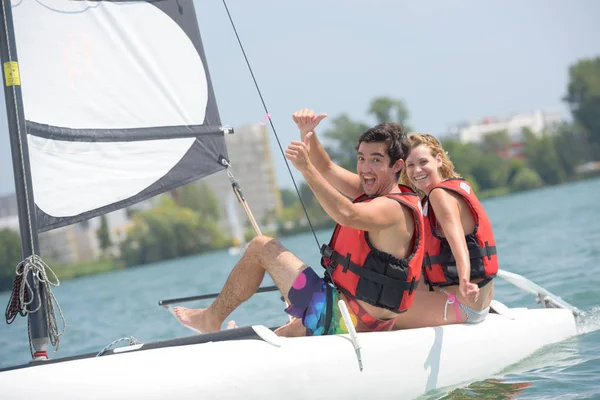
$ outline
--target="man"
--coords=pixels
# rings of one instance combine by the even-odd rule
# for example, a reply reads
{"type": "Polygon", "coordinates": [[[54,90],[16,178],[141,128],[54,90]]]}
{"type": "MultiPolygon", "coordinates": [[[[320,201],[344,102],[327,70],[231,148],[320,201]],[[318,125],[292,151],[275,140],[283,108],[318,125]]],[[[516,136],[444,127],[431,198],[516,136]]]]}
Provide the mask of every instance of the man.
{"type": "Polygon", "coordinates": [[[397,181],[404,164],[408,143],[402,126],[398,124],[381,124],[364,132],[358,140],[357,151],[357,175],[333,164],[313,131],[325,115],[315,116],[313,111],[303,110],[293,116],[301,132],[302,141],[293,141],[286,151],[286,157],[302,174],[324,210],[337,224],[329,246],[324,246],[322,264],[327,270],[326,279],[322,279],[309,267],[274,239],[262,235],[253,239],[242,257],[233,269],[220,294],[207,309],[174,308],[181,322],[202,332],[217,331],[231,312],[257,291],[266,270],[290,305],[285,311],[297,319],[277,330],[278,334],[286,336],[346,333],[348,329],[342,321],[338,300],[343,299],[347,304],[357,332],[391,330],[398,315],[407,310],[411,303],[419,279],[423,254],[421,235],[422,229],[422,217],[418,209],[418,196],[399,187],[397,181]]]}

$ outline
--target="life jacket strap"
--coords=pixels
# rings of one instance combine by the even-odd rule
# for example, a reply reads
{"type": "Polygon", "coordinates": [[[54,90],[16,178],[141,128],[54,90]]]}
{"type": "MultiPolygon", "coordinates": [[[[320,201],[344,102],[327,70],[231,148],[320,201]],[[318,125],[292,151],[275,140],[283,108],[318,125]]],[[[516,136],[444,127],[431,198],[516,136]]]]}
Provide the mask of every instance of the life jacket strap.
{"type": "MultiPolygon", "coordinates": [[[[456,261],[452,253],[450,252],[431,256],[426,251],[423,261],[423,268],[428,267],[437,264],[446,264],[455,263],[456,261]]],[[[491,260],[491,256],[497,254],[497,249],[495,245],[489,246],[488,242],[485,242],[485,247],[469,248],[469,259],[478,259],[486,257],[491,260]]]]}
{"type": "Polygon", "coordinates": [[[343,256],[327,245],[324,244],[321,249],[321,254],[325,257],[333,262],[326,268],[328,273],[331,267],[331,275],[336,265],[342,266],[342,272],[346,273],[349,270],[360,277],[379,284],[383,286],[393,288],[397,290],[408,290],[410,295],[416,289],[418,282],[413,278],[410,282],[398,280],[362,267],[356,264],[350,260],[350,254],[343,256]]]}
{"type": "Polygon", "coordinates": [[[478,283],[477,284],[478,288],[481,288],[485,286],[491,282],[495,276],[495,274],[493,277],[489,277],[485,279],[478,283]]]}
{"type": "Polygon", "coordinates": [[[484,247],[480,247],[475,249],[471,249],[469,253],[470,253],[470,258],[473,259],[488,257],[488,260],[491,260],[491,256],[497,254],[497,249],[495,245],[491,246],[488,245],[490,244],[486,241],[484,247]]]}

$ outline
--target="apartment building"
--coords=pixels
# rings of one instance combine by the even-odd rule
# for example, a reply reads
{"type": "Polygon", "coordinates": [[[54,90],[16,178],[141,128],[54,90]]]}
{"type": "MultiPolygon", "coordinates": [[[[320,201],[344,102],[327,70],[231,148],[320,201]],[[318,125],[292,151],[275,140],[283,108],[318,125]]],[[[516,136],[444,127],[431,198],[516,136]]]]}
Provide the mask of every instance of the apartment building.
{"type": "MultiPolygon", "coordinates": [[[[39,234],[39,247],[42,257],[57,264],[68,264],[93,260],[97,258],[101,253],[96,232],[100,226],[100,218],[95,218],[90,220],[45,232],[39,234]]],[[[19,232],[19,225],[16,195],[12,194],[0,197],[0,229],[9,229],[19,232]]],[[[117,243],[124,237],[125,228],[129,222],[125,210],[119,210],[107,215],[112,243],[117,243]]]]}
{"type": "Polygon", "coordinates": [[[450,137],[454,138],[466,143],[481,143],[486,135],[500,131],[506,131],[511,142],[511,144],[500,154],[506,157],[521,157],[523,152],[523,130],[528,129],[539,137],[545,130],[550,132],[565,121],[562,111],[548,111],[538,110],[531,112],[517,113],[512,115],[499,117],[486,117],[476,120],[466,122],[462,122],[449,128],[450,137]]]}
{"type": "MultiPolygon", "coordinates": [[[[261,227],[267,231],[270,227],[264,224],[273,215],[279,215],[282,209],[281,197],[276,181],[274,162],[269,143],[267,127],[258,123],[245,125],[235,129],[235,133],[226,136],[226,141],[232,173],[241,187],[248,204],[256,220],[261,227]]],[[[226,172],[222,171],[214,174],[204,179],[212,190],[219,198],[223,217],[220,224],[221,228],[230,231],[236,228],[232,226],[232,221],[239,220],[245,226],[248,219],[242,207],[233,196],[231,184],[226,172]],[[236,214],[233,218],[230,214],[233,209],[236,214]],[[229,203],[235,202],[234,207],[229,203]]]]}

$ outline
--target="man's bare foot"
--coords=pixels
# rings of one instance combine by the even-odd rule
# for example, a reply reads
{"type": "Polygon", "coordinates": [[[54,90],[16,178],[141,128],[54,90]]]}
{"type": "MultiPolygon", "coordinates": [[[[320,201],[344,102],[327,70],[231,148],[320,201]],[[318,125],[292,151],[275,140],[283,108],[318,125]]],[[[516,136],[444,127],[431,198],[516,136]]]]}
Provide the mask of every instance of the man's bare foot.
{"type": "Polygon", "coordinates": [[[302,325],[302,321],[298,318],[294,318],[293,320],[282,326],[278,328],[274,331],[278,336],[289,337],[297,337],[306,336],[306,328],[302,325]]]}
{"type": "Polygon", "coordinates": [[[219,331],[221,327],[221,323],[213,319],[207,311],[207,309],[190,309],[183,307],[174,307],[174,313],[181,323],[201,332],[204,333],[219,331]]]}

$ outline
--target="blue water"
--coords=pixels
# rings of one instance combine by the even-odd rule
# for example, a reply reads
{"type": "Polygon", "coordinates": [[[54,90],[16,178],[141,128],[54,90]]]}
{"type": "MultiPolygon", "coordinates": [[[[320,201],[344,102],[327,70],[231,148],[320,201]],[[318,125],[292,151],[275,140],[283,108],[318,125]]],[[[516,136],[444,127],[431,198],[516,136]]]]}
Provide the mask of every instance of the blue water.
{"type": "MultiPolygon", "coordinates": [[[[500,256],[501,268],[524,275],[587,313],[578,325],[579,335],[566,341],[545,348],[487,380],[449,391],[428,394],[427,398],[446,398],[591,399],[600,397],[600,229],[600,178],[488,200],[483,203],[492,221],[500,256]]],[[[61,339],[59,352],[53,358],[98,351],[115,339],[132,336],[144,342],[187,336],[192,333],[177,323],[169,313],[157,305],[158,300],[219,291],[237,258],[222,251],[63,282],[54,290],[67,322],[67,331],[61,339]]],[[[275,326],[285,322],[284,306],[277,293],[263,293],[255,296],[232,314],[238,325],[259,324],[275,326]]],[[[19,317],[12,325],[0,324],[0,368],[28,362],[27,320],[19,317]]],[[[283,243],[307,263],[317,266],[319,261],[315,237],[310,233],[282,239],[283,243]]],[[[534,298],[497,278],[496,298],[510,306],[536,307],[534,298]]],[[[330,231],[318,231],[319,242],[328,241],[330,231]]],[[[4,308],[8,299],[8,292],[0,293],[0,305],[4,308]]],[[[476,357],[483,349],[474,349],[468,357],[476,357]]],[[[194,302],[189,306],[206,306],[208,302],[194,302]]],[[[273,283],[267,277],[264,285],[273,283]]]]}

